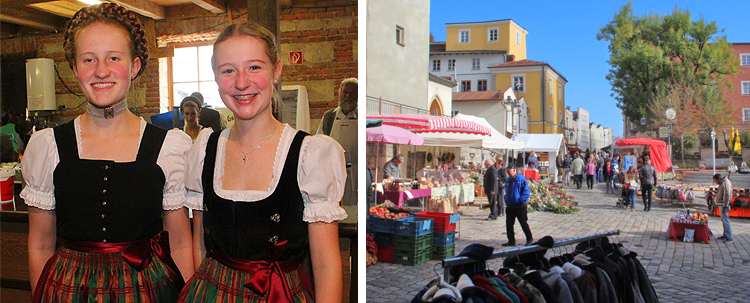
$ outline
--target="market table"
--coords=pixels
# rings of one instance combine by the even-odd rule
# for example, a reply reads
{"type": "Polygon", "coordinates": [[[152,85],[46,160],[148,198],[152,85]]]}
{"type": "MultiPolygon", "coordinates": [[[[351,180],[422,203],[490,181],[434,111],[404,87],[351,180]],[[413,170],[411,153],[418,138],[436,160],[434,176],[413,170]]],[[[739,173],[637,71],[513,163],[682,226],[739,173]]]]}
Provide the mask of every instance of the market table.
{"type": "Polygon", "coordinates": [[[539,171],[532,169],[528,169],[520,172],[521,174],[522,175],[528,179],[531,179],[537,182],[540,180],[540,176],[539,171]]]}
{"type": "MultiPolygon", "coordinates": [[[[419,198],[428,197],[431,195],[431,191],[430,187],[425,189],[418,189],[403,191],[386,190],[382,193],[378,192],[378,204],[381,204],[387,199],[394,203],[398,205],[398,207],[402,207],[402,202],[408,200],[419,198]]],[[[426,204],[422,203],[424,205],[426,204]]]]}
{"type": "Polygon", "coordinates": [[[680,223],[672,221],[669,225],[667,233],[669,238],[670,239],[677,242],[681,241],[684,236],[685,230],[687,228],[694,229],[694,241],[701,241],[705,243],[709,243],[710,239],[710,231],[707,224],[702,224],[680,223]]]}

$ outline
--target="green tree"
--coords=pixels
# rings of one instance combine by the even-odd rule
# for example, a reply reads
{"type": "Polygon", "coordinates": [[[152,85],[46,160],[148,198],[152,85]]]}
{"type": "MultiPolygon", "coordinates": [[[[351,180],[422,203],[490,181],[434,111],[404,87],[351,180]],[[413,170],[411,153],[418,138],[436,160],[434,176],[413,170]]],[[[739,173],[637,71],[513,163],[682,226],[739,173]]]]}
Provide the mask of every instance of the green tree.
{"type": "MultiPolygon", "coordinates": [[[[671,87],[676,81],[684,86],[717,87],[731,86],[723,76],[736,74],[740,59],[735,57],[723,33],[724,29],[719,29],[715,21],[707,22],[702,16],[696,21],[692,20],[689,11],[676,8],[671,15],[661,16],[652,13],[646,16],[634,16],[632,3],[628,3],[614,16],[614,20],[602,27],[596,39],[609,41],[610,57],[608,61],[611,67],[607,79],[612,86],[613,96],[617,101],[617,105],[629,120],[638,121],[643,115],[650,120],[663,113],[653,112],[649,107],[656,96],[665,96],[665,91],[660,92],[658,87],[671,87]]],[[[712,89],[702,94],[710,98],[701,100],[700,106],[711,110],[711,114],[722,114],[723,111],[713,111],[730,102],[721,94],[721,90],[712,89]]],[[[713,116],[711,122],[700,126],[705,129],[719,121],[725,121],[713,116]]]]}

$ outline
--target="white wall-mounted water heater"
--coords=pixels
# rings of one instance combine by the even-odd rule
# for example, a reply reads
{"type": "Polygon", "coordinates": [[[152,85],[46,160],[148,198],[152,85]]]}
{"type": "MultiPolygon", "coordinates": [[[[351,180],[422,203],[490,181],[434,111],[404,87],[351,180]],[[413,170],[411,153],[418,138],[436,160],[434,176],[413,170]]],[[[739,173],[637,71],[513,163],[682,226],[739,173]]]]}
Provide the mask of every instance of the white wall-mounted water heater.
{"type": "Polygon", "coordinates": [[[47,58],[26,59],[26,77],[27,101],[28,111],[56,110],[55,84],[54,69],[54,60],[47,58]]]}

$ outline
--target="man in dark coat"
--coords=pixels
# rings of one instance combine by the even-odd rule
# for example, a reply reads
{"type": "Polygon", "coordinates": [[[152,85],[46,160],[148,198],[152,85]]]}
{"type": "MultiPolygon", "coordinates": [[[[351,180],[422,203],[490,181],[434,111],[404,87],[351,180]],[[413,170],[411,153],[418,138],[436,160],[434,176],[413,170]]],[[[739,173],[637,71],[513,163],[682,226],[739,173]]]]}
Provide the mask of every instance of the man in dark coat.
{"type": "Polygon", "coordinates": [[[489,202],[490,214],[486,220],[496,220],[498,215],[497,202],[497,193],[499,189],[498,182],[498,175],[497,170],[494,166],[494,161],[490,159],[486,159],[484,164],[487,169],[484,175],[484,182],[483,182],[485,193],[487,196],[489,202]]]}
{"type": "Polygon", "coordinates": [[[502,160],[498,160],[494,166],[497,171],[497,177],[498,189],[496,193],[496,197],[498,213],[501,217],[505,214],[504,195],[505,183],[507,179],[507,172],[504,167],[504,163],[502,160]]]}

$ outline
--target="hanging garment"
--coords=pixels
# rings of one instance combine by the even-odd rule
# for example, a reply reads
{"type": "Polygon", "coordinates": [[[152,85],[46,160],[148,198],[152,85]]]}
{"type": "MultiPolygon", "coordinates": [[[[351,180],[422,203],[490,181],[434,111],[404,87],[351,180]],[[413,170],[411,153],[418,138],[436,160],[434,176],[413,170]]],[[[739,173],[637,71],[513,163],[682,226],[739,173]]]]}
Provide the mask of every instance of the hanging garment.
{"type": "Polygon", "coordinates": [[[574,303],[570,290],[566,282],[562,278],[560,274],[555,272],[542,273],[542,278],[545,283],[550,286],[554,293],[560,303],[574,303]]]}
{"type": "Polygon", "coordinates": [[[498,297],[500,303],[511,303],[512,301],[507,297],[503,294],[494,289],[489,282],[484,276],[480,275],[474,275],[471,279],[473,283],[477,286],[482,288],[488,291],[497,297],[498,297]]]}
{"type": "Polygon", "coordinates": [[[516,303],[520,303],[520,301],[517,295],[510,291],[503,281],[496,277],[491,277],[487,279],[494,288],[496,284],[497,285],[496,290],[499,286],[501,293],[505,294],[511,301],[512,302],[516,303]]]}
{"type": "Polygon", "coordinates": [[[508,273],[503,276],[517,289],[528,299],[529,303],[547,303],[541,291],[530,283],[524,280],[519,276],[513,273],[508,273]]]}
{"type": "Polygon", "coordinates": [[[508,279],[507,279],[502,275],[499,274],[495,276],[495,277],[501,280],[506,285],[508,289],[519,297],[520,303],[529,303],[528,299],[526,298],[524,294],[517,289],[513,284],[512,285],[508,279]]]}
{"type": "Polygon", "coordinates": [[[531,271],[523,275],[522,278],[530,283],[537,288],[542,292],[543,296],[547,303],[559,303],[557,297],[550,286],[543,281],[541,273],[537,271],[531,271]]]}
{"type": "Polygon", "coordinates": [[[579,267],[571,263],[565,263],[562,268],[573,277],[573,282],[577,287],[580,293],[582,298],[585,303],[597,303],[597,292],[596,285],[593,279],[590,274],[579,267]]]}
{"type": "Polygon", "coordinates": [[[559,266],[555,266],[551,268],[551,272],[554,272],[560,274],[561,278],[565,281],[570,291],[573,302],[578,303],[584,303],[583,299],[577,286],[573,281],[573,276],[566,272],[559,266]]]}
{"type": "Polygon", "coordinates": [[[462,274],[459,279],[456,286],[459,290],[463,299],[463,302],[480,303],[480,302],[489,303],[499,303],[500,299],[488,291],[482,288],[475,285],[471,280],[467,274],[462,274]]]}
{"type": "Polygon", "coordinates": [[[631,251],[627,256],[626,254],[626,259],[634,265],[638,278],[639,284],[643,298],[646,303],[658,303],[659,301],[654,288],[649,279],[647,273],[645,269],[637,258],[637,253],[631,251]]]}

